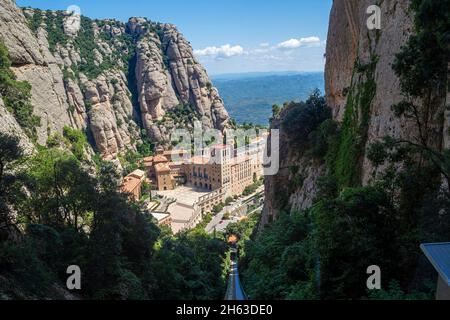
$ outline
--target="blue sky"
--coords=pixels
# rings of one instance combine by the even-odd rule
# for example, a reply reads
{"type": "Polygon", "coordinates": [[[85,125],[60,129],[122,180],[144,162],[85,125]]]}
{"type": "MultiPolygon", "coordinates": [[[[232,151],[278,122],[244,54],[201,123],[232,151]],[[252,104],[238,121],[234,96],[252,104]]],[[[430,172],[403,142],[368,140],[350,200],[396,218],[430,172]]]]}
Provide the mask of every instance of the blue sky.
{"type": "Polygon", "coordinates": [[[191,43],[199,59],[205,66],[210,74],[249,72],[288,71],[314,71],[323,70],[324,62],[325,43],[332,0],[172,0],[94,0],[17,0],[17,5],[36,7],[43,9],[53,9],[64,10],[71,5],[78,5],[81,9],[82,14],[92,18],[115,18],[126,22],[130,16],[144,16],[154,21],[174,23],[191,43]]]}

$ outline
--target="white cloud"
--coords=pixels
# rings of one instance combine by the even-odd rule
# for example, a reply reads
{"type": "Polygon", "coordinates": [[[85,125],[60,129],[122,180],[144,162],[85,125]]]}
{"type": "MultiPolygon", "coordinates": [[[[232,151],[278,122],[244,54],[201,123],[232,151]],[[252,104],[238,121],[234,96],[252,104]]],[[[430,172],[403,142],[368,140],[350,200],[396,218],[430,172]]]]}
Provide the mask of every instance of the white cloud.
{"type": "Polygon", "coordinates": [[[301,44],[300,40],[296,39],[291,39],[286,41],[285,41],[277,45],[278,48],[283,49],[293,49],[297,48],[301,46],[301,44]]]}
{"type": "Polygon", "coordinates": [[[230,57],[244,55],[245,51],[243,47],[239,45],[231,46],[230,44],[226,44],[219,47],[214,46],[208,47],[204,49],[194,51],[194,54],[200,57],[209,56],[219,58],[219,59],[230,58],[230,57]]]}
{"type": "Polygon", "coordinates": [[[277,44],[266,42],[259,43],[254,47],[246,47],[245,49],[239,45],[210,46],[200,50],[195,50],[195,54],[210,73],[214,74],[240,72],[265,71],[312,71],[323,70],[325,61],[324,55],[326,42],[315,36],[288,40],[277,44]]]}
{"type": "Polygon", "coordinates": [[[320,38],[315,36],[310,37],[302,38],[300,40],[302,44],[311,44],[311,43],[315,44],[320,43],[320,38]]]}
{"type": "Polygon", "coordinates": [[[280,43],[275,47],[282,50],[290,50],[302,47],[303,46],[311,46],[320,45],[321,41],[319,37],[313,36],[311,37],[302,38],[298,39],[293,39],[295,38],[280,43]]]}

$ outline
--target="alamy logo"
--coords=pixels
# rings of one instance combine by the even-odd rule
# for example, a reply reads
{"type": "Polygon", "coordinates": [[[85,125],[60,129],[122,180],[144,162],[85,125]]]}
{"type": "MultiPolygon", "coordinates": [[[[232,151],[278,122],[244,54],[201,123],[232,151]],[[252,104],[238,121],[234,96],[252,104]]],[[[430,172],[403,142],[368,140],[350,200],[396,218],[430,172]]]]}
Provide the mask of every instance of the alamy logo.
{"type": "Polygon", "coordinates": [[[367,20],[367,28],[370,30],[380,30],[381,28],[381,8],[376,5],[372,5],[367,8],[366,14],[370,15],[368,19],[367,20]]]}
{"type": "Polygon", "coordinates": [[[81,270],[79,266],[75,265],[72,265],[67,268],[66,273],[71,275],[67,278],[66,285],[69,290],[81,290],[81,270]]]}
{"type": "Polygon", "coordinates": [[[371,275],[368,277],[367,282],[367,288],[370,290],[380,290],[381,288],[381,270],[379,266],[374,265],[367,267],[367,274],[371,275]]]}
{"type": "Polygon", "coordinates": [[[80,29],[81,25],[81,8],[75,5],[70,5],[66,10],[66,16],[67,14],[66,20],[64,25],[65,31],[66,32],[73,35],[77,34],[80,29]]]}

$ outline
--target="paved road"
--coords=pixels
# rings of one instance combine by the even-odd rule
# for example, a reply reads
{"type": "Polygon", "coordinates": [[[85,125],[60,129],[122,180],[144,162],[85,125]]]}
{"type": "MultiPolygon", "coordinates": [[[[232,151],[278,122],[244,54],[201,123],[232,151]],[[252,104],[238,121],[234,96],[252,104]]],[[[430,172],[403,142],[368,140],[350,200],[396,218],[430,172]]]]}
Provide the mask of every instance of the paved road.
{"type": "Polygon", "coordinates": [[[231,223],[238,222],[240,218],[234,217],[233,217],[229,220],[223,220],[225,213],[226,212],[222,212],[214,216],[210,223],[206,226],[205,231],[210,234],[213,233],[214,229],[218,232],[224,232],[227,226],[231,223]]]}
{"type": "MultiPolygon", "coordinates": [[[[229,206],[224,207],[222,211],[215,215],[205,228],[206,233],[213,233],[214,229],[218,232],[224,232],[226,228],[230,223],[234,223],[239,221],[241,219],[238,217],[233,217],[229,220],[223,220],[225,213],[229,212],[233,212],[247,203],[253,198],[264,191],[264,186],[263,184],[254,194],[237,200],[229,206]]],[[[263,205],[251,212],[248,212],[244,215],[247,216],[257,211],[263,207],[263,205]]]]}
{"type": "Polygon", "coordinates": [[[228,286],[225,298],[225,300],[230,301],[240,301],[247,300],[247,299],[244,292],[239,278],[238,265],[237,261],[231,261],[231,270],[228,281],[228,286]]]}

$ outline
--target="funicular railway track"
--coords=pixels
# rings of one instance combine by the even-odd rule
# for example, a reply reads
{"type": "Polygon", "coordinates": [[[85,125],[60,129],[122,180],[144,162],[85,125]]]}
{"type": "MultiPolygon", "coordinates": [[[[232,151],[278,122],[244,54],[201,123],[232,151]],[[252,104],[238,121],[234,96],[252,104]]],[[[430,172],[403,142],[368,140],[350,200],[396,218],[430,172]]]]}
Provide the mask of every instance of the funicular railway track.
{"type": "Polygon", "coordinates": [[[242,287],[239,276],[238,265],[238,251],[236,247],[232,245],[230,258],[231,260],[231,269],[230,273],[228,277],[228,285],[225,297],[225,300],[232,301],[240,301],[247,300],[247,298],[242,287]]]}

